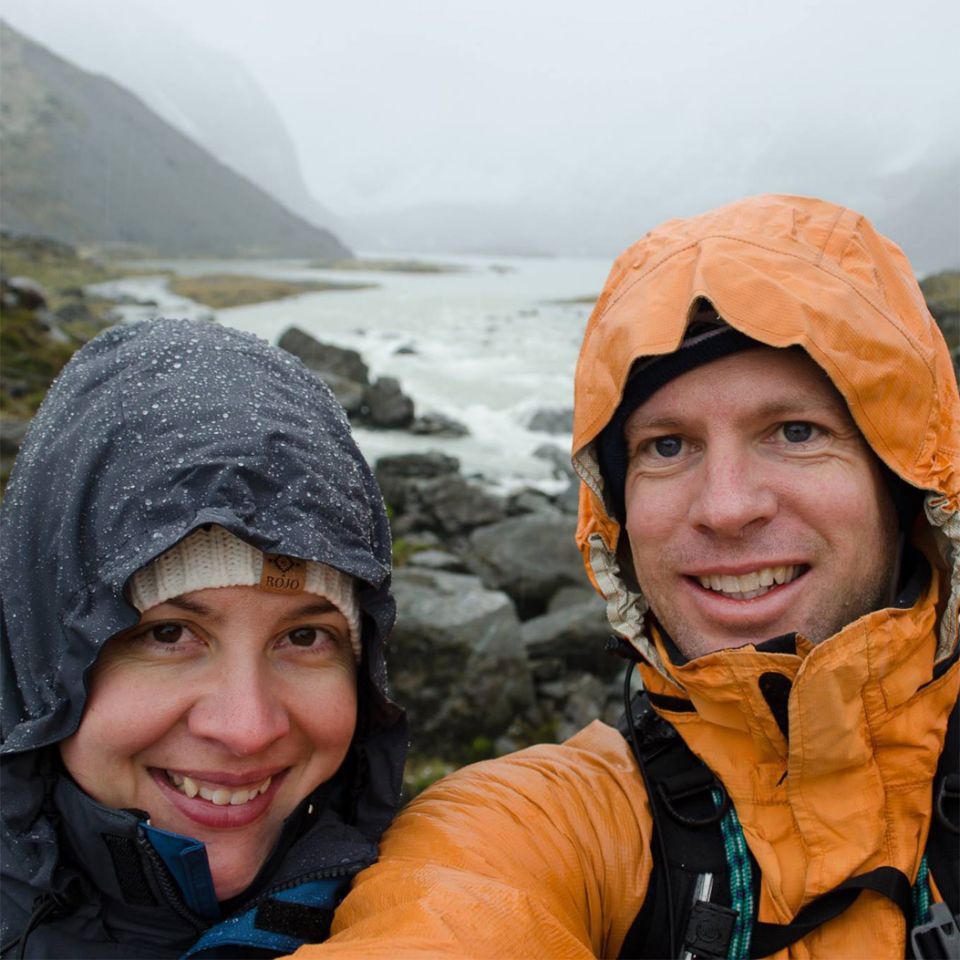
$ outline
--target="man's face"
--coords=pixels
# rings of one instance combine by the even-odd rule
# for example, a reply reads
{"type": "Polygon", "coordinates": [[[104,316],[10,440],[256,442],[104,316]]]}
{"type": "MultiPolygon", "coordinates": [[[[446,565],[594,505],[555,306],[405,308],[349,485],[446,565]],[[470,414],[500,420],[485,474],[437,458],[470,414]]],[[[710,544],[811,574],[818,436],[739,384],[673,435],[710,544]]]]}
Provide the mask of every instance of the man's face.
{"type": "Polygon", "coordinates": [[[854,424],[843,400],[818,366],[802,351],[759,347],[701,366],[670,381],[629,416],[625,428],[629,462],[625,491],[628,538],[637,579],[656,616],[682,652],[690,658],[796,631],[818,644],[855,619],[889,603],[898,547],[895,512],[877,461],[854,424]]]}

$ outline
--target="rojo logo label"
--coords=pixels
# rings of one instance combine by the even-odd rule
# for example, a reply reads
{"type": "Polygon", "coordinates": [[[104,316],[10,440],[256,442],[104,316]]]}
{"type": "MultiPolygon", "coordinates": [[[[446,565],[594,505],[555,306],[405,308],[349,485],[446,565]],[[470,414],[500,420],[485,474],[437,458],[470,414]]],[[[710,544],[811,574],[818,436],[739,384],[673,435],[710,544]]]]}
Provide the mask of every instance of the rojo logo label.
{"type": "Polygon", "coordinates": [[[259,587],[266,591],[278,593],[297,593],[303,590],[305,582],[306,561],[284,555],[272,554],[265,554],[259,587]]]}

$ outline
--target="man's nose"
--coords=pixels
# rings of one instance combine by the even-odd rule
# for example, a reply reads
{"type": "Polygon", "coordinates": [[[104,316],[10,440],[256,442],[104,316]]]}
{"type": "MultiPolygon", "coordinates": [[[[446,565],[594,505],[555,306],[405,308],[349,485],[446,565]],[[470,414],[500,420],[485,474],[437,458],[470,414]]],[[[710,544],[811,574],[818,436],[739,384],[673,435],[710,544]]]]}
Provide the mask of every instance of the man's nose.
{"type": "Polygon", "coordinates": [[[766,465],[748,450],[727,448],[707,452],[701,465],[699,481],[690,505],[689,520],[693,526],[704,532],[730,538],[739,538],[770,520],[778,510],[778,499],[766,465]]]}
{"type": "Polygon", "coordinates": [[[259,662],[251,664],[226,663],[210,681],[209,686],[193,705],[188,718],[188,728],[195,737],[216,742],[236,756],[250,756],[261,752],[290,732],[290,718],[278,686],[280,680],[273,675],[268,664],[259,662]]]}

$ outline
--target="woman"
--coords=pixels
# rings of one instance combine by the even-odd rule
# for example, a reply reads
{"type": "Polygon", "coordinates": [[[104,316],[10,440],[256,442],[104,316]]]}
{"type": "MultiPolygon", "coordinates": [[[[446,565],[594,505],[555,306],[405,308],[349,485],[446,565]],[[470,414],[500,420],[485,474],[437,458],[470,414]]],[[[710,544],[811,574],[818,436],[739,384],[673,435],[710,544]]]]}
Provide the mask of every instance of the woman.
{"type": "Polygon", "coordinates": [[[275,956],[321,938],[350,877],[376,857],[376,841],[397,807],[406,736],[403,714],[386,697],[383,644],[395,618],[389,588],[390,536],[381,496],[331,393],[294,358],[250,336],[211,324],[163,320],[111,329],[80,350],[51,389],[20,451],[3,506],[2,574],[3,632],[3,953],[41,957],[275,956]]]}

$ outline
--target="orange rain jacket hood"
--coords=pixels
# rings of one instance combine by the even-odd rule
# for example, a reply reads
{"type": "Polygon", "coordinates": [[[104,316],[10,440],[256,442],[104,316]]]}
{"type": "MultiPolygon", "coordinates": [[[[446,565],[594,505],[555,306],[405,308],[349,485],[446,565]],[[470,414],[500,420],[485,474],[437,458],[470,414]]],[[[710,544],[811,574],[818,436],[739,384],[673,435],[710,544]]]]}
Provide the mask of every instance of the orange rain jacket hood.
{"type": "MultiPolygon", "coordinates": [[[[657,709],[725,784],[762,877],[755,895],[758,920],[788,924],[805,904],[849,878],[887,864],[916,881],[931,822],[931,785],[960,680],[956,657],[960,587],[960,400],[949,356],[904,255],[857,213],[814,199],[763,195],[691,219],[672,221],[650,233],[617,259],[587,327],[576,376],[574,463],[582,479],[578,539],[591,580],[605,598],[612,627],[642,654],[641,673],[648,690],[684,700],[685,710],[657,709]],[[774,652],[748,645],[674,664],[651,624],[646,601],[621,578],[616,549],[622,532],[607,503],[594,442],[617,408],[634,361],[677,349],[695,305],[705,298],[730,326],[771,347],[800,346],[828,373],[872,449],[894,473],[926,494],[913,539],[930,565],[930,575],[910,605],[873,611],[816,646],[798,637],[795,652],[774,652]],[[772,671],[789,681],[783,725],[759,690],[761,676],[772,671]]],[[[463,769],[428,789],[405,810],[386,834],[379,863],[362,874],[335,917],[332,940],[300,956],[426,957],[453,956],[581,958],[618,955],[647,894],[652,862],[651,811],[635,760],[621,733],[596,721],[563,745],[544,745],[463,769]]],[[[865,890],[846,911],[778,953],[778,957],[903,957],[908,929],[899,909],[879,894],[865,890]]]]}

